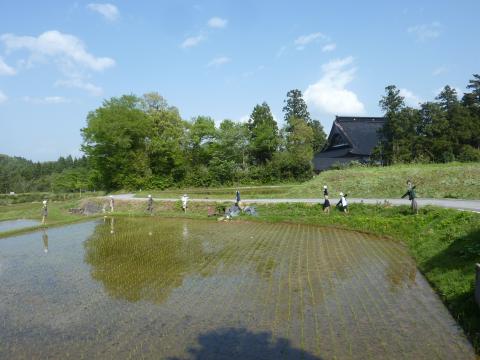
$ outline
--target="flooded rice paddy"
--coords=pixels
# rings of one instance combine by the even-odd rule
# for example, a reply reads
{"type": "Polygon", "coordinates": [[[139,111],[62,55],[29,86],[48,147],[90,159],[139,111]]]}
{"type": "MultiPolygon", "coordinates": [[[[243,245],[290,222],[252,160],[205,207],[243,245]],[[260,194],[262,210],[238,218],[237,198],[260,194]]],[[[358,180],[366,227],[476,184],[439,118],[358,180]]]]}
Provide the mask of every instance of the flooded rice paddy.
{"type": "Polygon", "coordinates": [[[36,220],[22,219],[18,219],[20,220],[12,220],[0,221],[0,233],[29,227],[32,227],[40,224],[40,222],[36,220]]]}
{"type": "Polygon", "coordinates": [[[395,242],[358,233],[302,225],[247,223],[217,223],[205,221],[109,218],[104,221],[75,224],[0,240],[0,358],[76,358],[229,359],[474,359],[472,347],[446,309],[418,271],[402,245],[395,242]]]}

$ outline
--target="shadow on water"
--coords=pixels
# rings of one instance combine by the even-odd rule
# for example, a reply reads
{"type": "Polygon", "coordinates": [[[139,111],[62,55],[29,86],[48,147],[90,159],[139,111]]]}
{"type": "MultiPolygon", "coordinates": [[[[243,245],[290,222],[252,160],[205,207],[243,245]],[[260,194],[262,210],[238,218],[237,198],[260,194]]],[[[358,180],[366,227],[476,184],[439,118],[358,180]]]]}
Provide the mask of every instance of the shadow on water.
{"type": "MultiPolygon", "coordinates": [[[[198,346],[188,349],[189,355],[186,359],[202,360],[206,359],[215,360],[227,359],[236,360],[260,360],[293,359],[320,360],[322,359],[305,351],[293,347],[288,339],[280,338],[273,341],[271,333],[267,332],[261,332],[255,333],[243,328],[227,328],[223,329],[218,329],[198,335],[198,346]]],[[[173,357],[168,360],[179,360],[183,358],[173,357]]]]}

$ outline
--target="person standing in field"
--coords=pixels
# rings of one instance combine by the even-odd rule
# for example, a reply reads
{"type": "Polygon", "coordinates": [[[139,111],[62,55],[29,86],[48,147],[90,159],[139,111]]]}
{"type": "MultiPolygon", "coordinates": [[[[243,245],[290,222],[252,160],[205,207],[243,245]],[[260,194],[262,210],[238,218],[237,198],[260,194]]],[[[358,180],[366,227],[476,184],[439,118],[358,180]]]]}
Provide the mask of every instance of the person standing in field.
{"type": "Polygon", "coordinates": [[[148,211],[151,216],[153,215],[153,200],[152,195],[149,194],[148,196],[147,205],[147,213],[148,211]]]}
{"type": "Polygon", "coordinates": [[[347,195],[348,194],[343,194],[343,192],[340,192],[340,199],[338,203],[337,202],[337,207],[339,207],[341,211],[345,213],[345,214],[348,213],[348,203],[346,199],[347,195]]]}
{"type": "Polygon", "coordinates": [[[323,193],[324,197],[327,196],[328,196],[328,190],[327,185],[324,185],[323,188],[323,193]]]}
{"type": "Polygon", "coordinates": [[[182,204],[182,208],[185,213],[186,213],[187,209],[187,203],[189,198],[188,198],[187,194],[184,194],[181,198],[182,204]]]}
{"type": "Polygon", "coordinates": [[[43,203],[42,212],[42,225],[46,223],[46,221],[48,214],[48,209],[47,200],[43,200],[42,205],[43,203]]]}
{"type": "Polygon", "coordinates": [[[109,204],[110,208],[110,212],[112,212],[113,214],[114,210],[114,199],[112,195],[110,195],[109,204]]]}
{"type": "Polygon", "coordinates": [[[330,202],[327,194],[326,196],[325,194],[324,198],[323,209],[324,213],[325,213],[329,214],[330,212],[330,202]]]}
{"type": "Polygon", "coordinates": [[[415,193],[416,186],[414,186],[411,180],[407,180],[407,192],[401,197],[404,198],[408,195],[409,199],[411,202],[411,207],[412,213],[417,214],[418,214],[418,207],[416,199],[416,191],[415,193]]]}
{"type": "Polygon", "coordinates": [[[236,193],[236,204],[238,205],[240,203],[241,199],[239,190],[237,190],[236,193]]]}

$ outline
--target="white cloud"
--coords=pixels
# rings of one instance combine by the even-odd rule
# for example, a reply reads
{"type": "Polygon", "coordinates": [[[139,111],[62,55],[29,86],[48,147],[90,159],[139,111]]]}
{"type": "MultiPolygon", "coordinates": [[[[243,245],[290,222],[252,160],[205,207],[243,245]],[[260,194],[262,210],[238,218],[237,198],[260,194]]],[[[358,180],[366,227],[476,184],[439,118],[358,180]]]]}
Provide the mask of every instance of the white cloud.
{"type": "Polygon", "coordinates": [[[248,123],[250,116],[251,115],[244,115],[242,116],[241,116],[239,120],[238,121],[238,122],[243,123],[248,123]]]}
{"type": "Polygon", "coordinates": [[[302,50],[306,47],[305,46],[313,42],[315,42],[319,40],[328,40],[329,38],[325,35],[319,32],[315,32],[317,33],[313,33],[306,35],[299,36],[294,42],[296,46],[297,50],[302,50]]]}
{"type": "Polygon", "coordinates": [[[323,46],[322,48],[322,52],[330,52],[335,50],[336,48],[336,44],[334,43],[330,43],[328,44],[323,46]]]}
{"type": "Polygon", "coordinates": [[[114,5],[109,3],[91,3],[87,5],[87,8],[100,14],[107,20],[110,21],[117,21],[120,15],[118,8],[114,5]]]}
{"type": "Polygon", "coordinates": [[[225,28],[228,22],[228,20],[227,19],[223,19],[219,17],[211,17],[213,18],[209,19],[208,23],[207,23],[209,27],[214,28],[225,28]]]}
{"type": "Polygon", "coordinates": [[[180,46],[182,48],[187,48],[197,46],[198,44],[206,39],[205,36],[201,35],[197,35],[199,36],[190,37],[186,38],[182,43],[180,46]]]}
{"type": "Polygon", "coordinates": [[[5,102],[9,99],[8,98],[0,89],[0,104],[5,102]]]}
{"type": "Polygon", "coordinates": [[[432,71],[432,75],[437,76],[442,74],[448,71],[448,68],[445,66],[440,66],[436,68],[435,68],[433,72],[432,71]]]}
{"type": "Polygon", "coordinates": [[[320,80],[315,83],[308,86],[304,93],[304,99],[308,104],[318,110],[329,114],[354,115],[360,115],[365,113],[365,109],[363,104],[358,98],[356,94],[350,90],[345,88],[354,78],[356,70],[353,66],[354,58],[350,56],[346,58],[334,60],[327,63],[322,66],[322,76],[320,80]]]}
{"type": "Polygon", "coordinates": [[[434,22],[430,24],[422,24],[414,26],[409,27],[407,30],[408,33],[412,34],[416,37],[417,41],[422,42],[439,37],[441,33],[441,24],[438,22],[434,22]]]}
{"type": "Polygon", "coordinates": [[[11,76],[16,74],[16,70],[5,63],[2,57],[0,55],[0,76],[2,75],[6,75],[11,76]]]}
{"type": "Polygon", "coordinates": [[[73,35],[65,34],[55,30],[51,30],[43,33],[37,37],[29,36],[17,36],[13,34],[4,34],[0,36],[0,41],[4,43],[8,53],[18,50],[29,50],[31,54],[30,62],[40,59],[46,59],[51,58],[57,62],[72,63],[82,66],[95,71],[101,71],[106,69],[115,65],[115,61],[107,57],[96,57],[86,51],[85,44],[79,39],[73,35]]]}
{"type": "Polygon", "coordinates": [[[416,95],[411,91],[405,88],[401,88],[400,91],[400,95],[404,97],[405,99],[405,103],[409,106],[416,108],[420,107],[419,106],[419,103],[422,103],[423,102],[421,98],[416,95]]]}
{"type": "Polygon", "coordinates": [[[225,56],[221,56],[213,59],[206,65],[209,67],[216,66],[220,66],[230,62],[231,60],[230,58],[225,56]]]}
{"type": "Polygon", "coordinates": [[[287,47],[285,46],[281,46],[278,51],[277,51],[275,56],[278,58],[282,56],[285,52],[287,49],[287,47]]]}
{"type": "Polygon", "coordinates": [[[56,104],[67,103],[71,102],[70,99],[60,96],[53,96],[41,97],[43,98],[25,96],[23,99],[25,102],[33,104],[56,104]]]}
{"type": "Polygon", "coordinates": [[[55,86],[58,86],[70,88],[76,88],[84,90],[94,96],[100,96],[104,93],[102,88],[82,79],[81,77],[74,77],[69,79],[64,80],[60,80],[55,83],[55,86]]]}

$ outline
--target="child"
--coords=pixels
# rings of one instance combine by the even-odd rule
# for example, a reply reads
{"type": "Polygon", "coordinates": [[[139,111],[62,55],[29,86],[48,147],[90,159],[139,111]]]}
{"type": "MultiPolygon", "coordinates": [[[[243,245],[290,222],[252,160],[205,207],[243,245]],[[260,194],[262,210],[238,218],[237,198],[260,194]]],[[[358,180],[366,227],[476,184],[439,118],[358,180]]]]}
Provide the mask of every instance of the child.
{"type": "Polygon", "coordinates": [[[184,194],[181,199],[182,203],[182,208],[185,213],[186,213],[187,208],[188,196],[185,194],[184,194]]]}
{"type": "Polygon", "coordinates": [[[345,214],[348,213],[348,203],[346,199],[347,194],[344,195],[343,192],[340,192],[340,199],[338,203],[337,202],[337,207],[339,207],[345,214]]]}
{"type": "Polygon", "coordinates": [[[328,195],[325,195],[324,198],[325,200],[323,204],[323,209],[324,213],[325,213],[329,214],[330,210],[330,202],[328,198],[328,195]]]}
{"type": "Polygon", "coordinates": [[[110,195],[109,203],[110,207],[110,212],[113,213],[114,211],[114,199],[112,195],[110,195]]]}
{"type": "Polygon", "coordinates": [[[48,211],[47,200],[43,200],[42,205],[43,203],[42,214],[42,225],[46,223],[46,219],[48,215],[48,211]]]}

